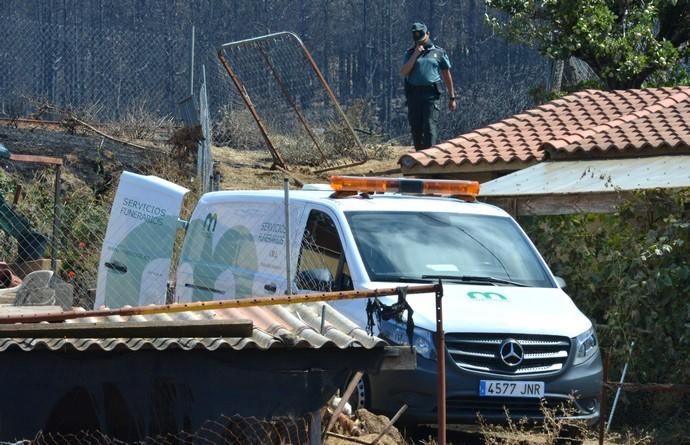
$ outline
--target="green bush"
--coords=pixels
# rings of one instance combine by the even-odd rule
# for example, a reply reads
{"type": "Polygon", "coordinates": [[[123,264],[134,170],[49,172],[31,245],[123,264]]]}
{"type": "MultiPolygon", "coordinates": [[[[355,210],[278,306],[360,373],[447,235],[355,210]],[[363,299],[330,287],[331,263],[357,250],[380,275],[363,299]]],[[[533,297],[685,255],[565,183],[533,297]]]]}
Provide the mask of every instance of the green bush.
{"type": "MultiPolygon", "coordinates": [[[[97,198],[93,190],[84,185],[72,185],[61,193],[60,208],[60,216],[57,228],[57,252],[56,259],[60,261],[58,273],[62,279],[75,285],[76,299],[83,300],[87,297],[88,289],[95,288],[97,271],[101,247],[110,212],[110,197],[105,200],[97,198]]],[[[30,221],[34,229],[52,239],[53,234],[54,202],[54,174],[51,168],[37,172],[29,182],[0,170],[0,192],[7,198],[14,195],[14,184],[22,184],[22,196],[17,206],[16,210],[30,221]]],[[[2,260],[9,261],[13,260],[13,250],[10,246],[8,237],[1,234],[4,240],[2,260]]],[[[49,246],[44,257],[51,257],[51,251],[49,246]]]]}
{"type": "MultiPolygon", "coordinates": [[[[610,380],[617,380],[628,355],[631,342],[635,342],[626,378],[628,382],[688,384],[690,376],[690,189],[672,192],[651,191],[638,193],[619,208],[616,214],[597,215],[589,214],[523,218],[522,224],[556,275],[563,277],[568,285],[567,291],[581,309],[597,325],[600,342],[610,356],[610,380]]],[[[669,419],[684,424],[685,432],[690,429],[688,396],[679,394],[640,393],[624,392],[615,423],[663,422],[666,428],[669,419]]]]}

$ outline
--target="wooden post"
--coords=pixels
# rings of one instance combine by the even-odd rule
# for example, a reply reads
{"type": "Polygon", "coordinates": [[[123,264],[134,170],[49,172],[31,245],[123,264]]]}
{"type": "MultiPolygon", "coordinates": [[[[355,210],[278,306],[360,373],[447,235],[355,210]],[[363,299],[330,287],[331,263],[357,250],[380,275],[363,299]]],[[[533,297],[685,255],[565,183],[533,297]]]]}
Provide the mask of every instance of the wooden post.
{"type": "Polygon", "coordinates": [[[363,376],[363,372],[359,371],[358,370],[351,380],[346,389],[337,407],[332,416],[326,429],[327,434],[332,428],[337,420],[338,416],[342,413],[344,407],[354,391],[357,385],[363,376]]]}
{"type": "Polygon", "coordinates": [[[407,404],[403,404],[403,406],[398,410],[394,416],[386,425],[370,444],[372,445],[376,445],[379,441],[385,434],[402,415],[407,409],[407,404]]]}

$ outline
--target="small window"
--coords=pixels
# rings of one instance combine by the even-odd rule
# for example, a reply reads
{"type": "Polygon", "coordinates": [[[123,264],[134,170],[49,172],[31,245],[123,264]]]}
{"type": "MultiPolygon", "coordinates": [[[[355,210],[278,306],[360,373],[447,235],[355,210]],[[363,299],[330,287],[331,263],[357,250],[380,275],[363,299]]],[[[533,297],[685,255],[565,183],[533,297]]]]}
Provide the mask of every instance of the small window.
{"type": "Polygon", "coordinates": [[[297,287],[304,290],[325,291],[351,290],[353,287],[338,231],[331,217],[322,211],[312,210],[307,221],[300,251],[297,271],[296,282],[297,287]]]}

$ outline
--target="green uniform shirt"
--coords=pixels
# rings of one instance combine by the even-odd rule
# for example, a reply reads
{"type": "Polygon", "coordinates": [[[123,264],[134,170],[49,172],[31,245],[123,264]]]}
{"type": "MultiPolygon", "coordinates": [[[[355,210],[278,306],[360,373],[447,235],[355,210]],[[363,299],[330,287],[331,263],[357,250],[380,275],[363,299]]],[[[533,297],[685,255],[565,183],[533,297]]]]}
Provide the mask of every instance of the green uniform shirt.
{"type": "MultiPolygon", "coordinates": [[[[450,69],[451,67],[450,61],[445,50],[435,45],[429,40],[425,45],[425,50],[417,59],[413,69],[407,77],[407,82],[416,86],[425,86],[432,85],[441,80],[441,76],[440,71],[450,69]]],[[[412,47],[405,52],[403,64],[407,63],[414,51],[415,47],[412,47]]]]}

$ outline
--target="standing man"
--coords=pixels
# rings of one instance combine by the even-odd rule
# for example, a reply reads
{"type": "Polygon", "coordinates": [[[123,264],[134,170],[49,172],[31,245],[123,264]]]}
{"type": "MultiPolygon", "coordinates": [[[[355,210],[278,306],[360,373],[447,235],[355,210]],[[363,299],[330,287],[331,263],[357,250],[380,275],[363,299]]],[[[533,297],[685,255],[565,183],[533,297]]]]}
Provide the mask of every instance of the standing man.
{"type": "Polygon", "coordinates": [[[440,110],[441,83],[442,81],[448,94],[448,109],[452,112],[456,110],[456,101],[450,69],[451,65],[446,51],[435,45],[430,39],[430,34],[425,24],[417,22],[412,25],[412,34],[415,44],[405,52],[403,63],[400,74],[405,77],[405,88],[408,110],[408,117],[414,145],[416,150],[426,149],[436,144],[438,135],[437,128],[437,123],[440,110]]]}

